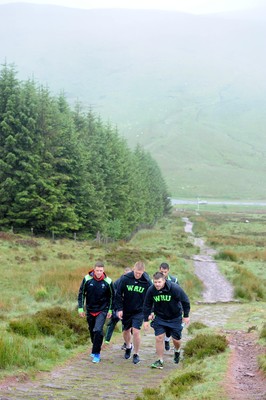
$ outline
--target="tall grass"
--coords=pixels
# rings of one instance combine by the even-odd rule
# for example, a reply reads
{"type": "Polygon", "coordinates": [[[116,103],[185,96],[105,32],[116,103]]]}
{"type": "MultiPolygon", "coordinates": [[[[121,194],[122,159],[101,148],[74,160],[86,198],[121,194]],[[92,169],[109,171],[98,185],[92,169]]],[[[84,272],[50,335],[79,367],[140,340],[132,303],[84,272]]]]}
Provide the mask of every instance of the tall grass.
{"type": "Polygon", "coordinates": [[[19,336],[11,334],[3,333],[0,338],[0,369],[12,369],[12,367],[24,367],[35,366],[36,362],[30,350],[30,346],[25,339],[19,336]]]}

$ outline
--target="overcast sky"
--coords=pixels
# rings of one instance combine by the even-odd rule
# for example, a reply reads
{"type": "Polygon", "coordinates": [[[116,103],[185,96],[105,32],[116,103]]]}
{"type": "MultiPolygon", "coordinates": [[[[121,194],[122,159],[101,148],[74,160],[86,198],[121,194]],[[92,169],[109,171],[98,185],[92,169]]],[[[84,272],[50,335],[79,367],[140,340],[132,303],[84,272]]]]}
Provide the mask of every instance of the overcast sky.
{"type": "Polygon", "coordinates": [[[226,11],[246,9],[265,5],[265,0],[27,0],[0,0],[0,4],[15,3],[51,4],[77,8],[121,8],[144,9],[150,9],[173,10],[191,13],[198,13],[221,12],[226,11]]]}

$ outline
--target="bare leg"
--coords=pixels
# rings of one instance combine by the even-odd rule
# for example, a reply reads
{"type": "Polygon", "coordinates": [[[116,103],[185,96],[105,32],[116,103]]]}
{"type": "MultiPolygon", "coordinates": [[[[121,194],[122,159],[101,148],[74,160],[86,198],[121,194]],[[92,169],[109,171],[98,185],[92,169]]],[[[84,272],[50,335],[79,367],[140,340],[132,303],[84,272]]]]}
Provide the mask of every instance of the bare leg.
{"type": "Polygon", "coordinates": [[[126,342],[126,347],[129,348],[131,347],[131,329],[127,329],[129,330],[123,331],[123,336],[125,344],[126,342]]]}
{"type": "Polygon", "coordinates": [[[180,349],[181,345],[181,340],[179,340],[173,339],[173,343],[175,348],[175,351],[178,351],[180,349]]]}
{"type": "Polygon", "coordinates": [[[158,356],[158,358],[162,361],[163,361],[164,347],[164,334],[160,334],[162,335],[159,335],[155,337],[156,341],[156,352],[158,356]]]}
{"type": "Polygon", "coordinates": [[[133,341],[134,349],[134,353],[137,354],[139,353],[141,338],[140,331],[139,329],[133,328],[133,341]]]}

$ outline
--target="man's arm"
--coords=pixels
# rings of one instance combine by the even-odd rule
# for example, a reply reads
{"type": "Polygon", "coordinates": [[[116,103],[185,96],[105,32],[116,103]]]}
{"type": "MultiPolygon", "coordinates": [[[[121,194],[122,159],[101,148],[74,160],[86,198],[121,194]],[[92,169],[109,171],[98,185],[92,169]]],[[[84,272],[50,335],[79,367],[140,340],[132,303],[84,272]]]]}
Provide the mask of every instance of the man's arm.
{"type": "Polygon", "coordinates": [[[81,283],[79,290],[78,297],[78,312],[81,317],[85,317],[84,307],[85,295],[85,289],[86,279],[84,278],[81,283]]]}
{"type": "Polygon", "coordinates": [[[153,297],[152,292],[153,286],[150,286],[148,290],[147,291],[144,301],[143,307],[144,321],[148,321],[149,319],[150,314],[151,316],[153,305],[153,297]]]}
{"type": "Polygon", "coordinates": [[[182,305],[183,311],[183,316],[184,318],[188,318],[189,317],[190,307],[190,303],[189,299],[187,295],[181,287],[179,287],[180,289],[180,301],[182,305]]]}
{"type": "Polygon", "coordinates": [[[121,277],[121,280],[119,281],[115,295],[114,305],[114,309],[118,311],[122,311],[123,309],[123,303],[124,285],[124,277],[121,277]]]}
{"type": "Polygon", "coordinates": [[[114,303],[114,295],[115,291],[114,290],[114,286],[112,281],[109,277],[108,280],[109,290],[110,296],[109,307],[107,315],[107,318],[111,318],[112,314],[114,307],[113,309],[114,303]]]}

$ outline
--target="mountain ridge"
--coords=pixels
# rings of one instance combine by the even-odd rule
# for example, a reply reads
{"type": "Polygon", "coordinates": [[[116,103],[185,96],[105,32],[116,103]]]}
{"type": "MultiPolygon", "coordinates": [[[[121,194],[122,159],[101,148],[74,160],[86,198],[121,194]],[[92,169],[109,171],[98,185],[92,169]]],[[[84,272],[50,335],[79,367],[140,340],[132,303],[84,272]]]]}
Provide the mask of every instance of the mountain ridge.
{"type": "Polygon", "coordinates": [[[0,62],[16,63],[20,79],[26,79],[34,75],[39,83],[47,85],[54,94],[64,91],[67,99],[73,104],[78,100],[83,104],[85,110],[91,107],[105,119],[116,125],[132,147],[139,143],[150,152],[160,165],[173,197],[235,198],[250,199],[265,199],[266,176],[265,87],[266,56],[264,50],[266,31],[263,22],[212,15],[196,15],[156,11],[118,10],[75,10],[58,6],[20,5],[0,5],[0,62]]]}

